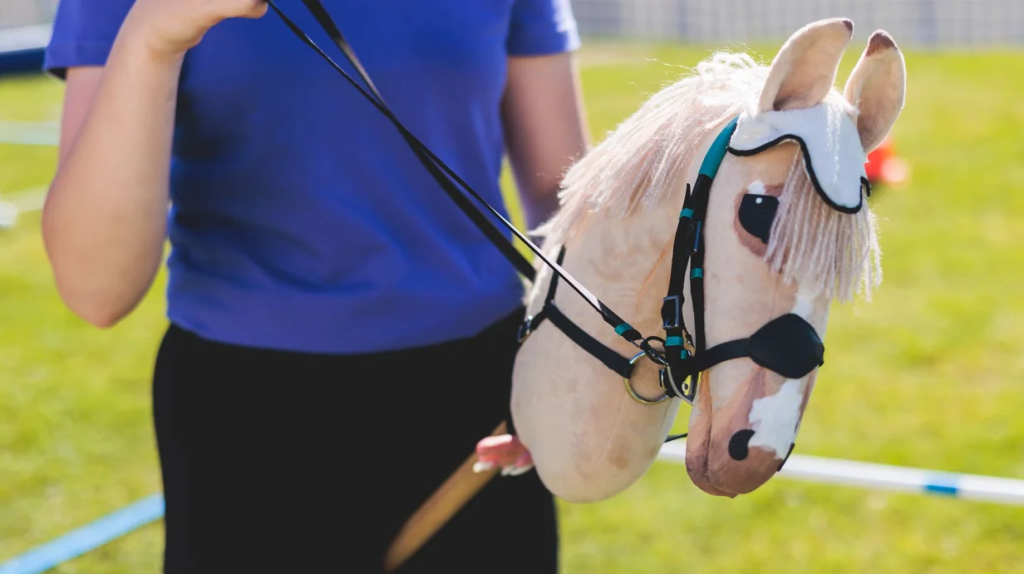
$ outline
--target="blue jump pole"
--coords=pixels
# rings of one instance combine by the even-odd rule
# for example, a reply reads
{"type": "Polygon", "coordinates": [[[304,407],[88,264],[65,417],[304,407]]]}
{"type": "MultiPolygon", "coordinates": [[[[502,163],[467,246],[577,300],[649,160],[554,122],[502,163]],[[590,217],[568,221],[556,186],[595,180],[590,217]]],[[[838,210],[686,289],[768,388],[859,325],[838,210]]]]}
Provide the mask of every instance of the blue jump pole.
{"type": "Polygon", "coordinates": [[[164,500],[162,494],[154,494],[51,541],[13,558],[0,565],[0,574],[39,574],[77,557],[158,519],[162,518],[164,511],[164,500]]]}

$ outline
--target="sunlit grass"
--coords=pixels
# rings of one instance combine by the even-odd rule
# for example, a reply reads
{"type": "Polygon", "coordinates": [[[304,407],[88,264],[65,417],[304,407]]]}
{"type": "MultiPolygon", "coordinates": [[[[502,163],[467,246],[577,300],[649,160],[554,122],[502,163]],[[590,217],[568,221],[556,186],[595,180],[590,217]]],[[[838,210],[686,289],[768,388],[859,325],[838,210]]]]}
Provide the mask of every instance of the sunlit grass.
{"type": "MultiPolygon", "coordinates": [[[[878,189],[871,202],[880,219],[885,281],[873,300],[834,308],[827,335],[828,358],[807,411],[795,452],[1024,479],[1024,358],[1024,254],[1024,79],[1024,53],[925,54],[908,53],[908,104],[893,133],[896,150],[912,165],[912,181],[906,189],[878,189]]],[[[38,214],[28,214],[0,242],[0,561],[160,489],[151,420],[149,380],[158,341],[164,327],[163,275],[139,309],[122,324],[106,333],[87,327],[63,308],[54,289],[39,235],[38,214]]],[[[1024,572],[1024,509],[940,498],[804,484],[778,477],[753,494],[732,500],[709,497],[693,487],[681,466],[659,463],[630,490],[606,502],[588,505],[562,504],[563,559],[567,573],[764,572],[1024,572]]],[[[710,52],[700,47],[591,45],[584,53],[584,88],[591,129],[597,141],[652,94],[710,52]]],[[[138,573],[159,572],[161,527],[158,523],[61,567],[58,572],[138,573]]],[[[41,78],[0,82],[0,120],[59,120],[60,83],[41,78]]],[[[55,164],[53,148],[0,146],[0,193],[47,184],[55,164]]],[[[843,83],[859,50],[852,46],[839,77],[843,83]]],[[[507,173],[502,178],[511,201],[515,192],[507,173]]],[[[523,221],[513,202],[514,219],[523,221]]]]}

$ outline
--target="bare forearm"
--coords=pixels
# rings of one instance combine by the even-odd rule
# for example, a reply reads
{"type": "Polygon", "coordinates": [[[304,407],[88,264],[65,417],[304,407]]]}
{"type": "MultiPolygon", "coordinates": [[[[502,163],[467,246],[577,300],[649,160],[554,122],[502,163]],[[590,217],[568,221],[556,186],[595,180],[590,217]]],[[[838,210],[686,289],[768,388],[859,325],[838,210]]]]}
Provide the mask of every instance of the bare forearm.
{"type": "Polygon", "coordinates": [[[562,178],[572,162],[581,157],[588,147],[590,136],[585,122],[579,77],[570,53],[551,56],[519,58],[510,58],[508,83],[503,104],[503,113],[506,129],[506,143],[528,225],[532,229],[546,221],[558,208],[559,201],[557,196],[562,178]]]}
{"type": "Polygon", "coordinates": [[[532,230],[537,228],[555,214],[559,207],[558,192],[558,183],[543,182],[539,184],[531,174],[519,173],[515,175],[518,189],[522,190],[520,194],[524,215],[528,228],[532,230]]]}
{"type": "Polygon", "coordinates": [[[115,42],[91,106],[73,140],[65,143],[58,171],[48,194],[43,217],[44,239],[61,295],[72,310],[90,322],[102,326],[110,326],[132,310],[150,286],[161,261],[166,228],[169,169],[176,96],[181,58],[159,58],[140,40],[124,34],[115,42]]]}

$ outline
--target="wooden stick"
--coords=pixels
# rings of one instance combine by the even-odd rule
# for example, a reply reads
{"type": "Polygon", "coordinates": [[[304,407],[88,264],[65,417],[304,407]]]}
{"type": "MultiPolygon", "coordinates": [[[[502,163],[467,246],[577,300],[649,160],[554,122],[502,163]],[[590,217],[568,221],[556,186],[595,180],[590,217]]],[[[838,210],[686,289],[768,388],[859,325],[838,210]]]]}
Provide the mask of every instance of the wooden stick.
{"type": "MultiPolygon", "coordinates": [[[[480,473],[473,472],[473,466],[477,460],[475,451],[461,465],[416,511],[406,522],[389,548],[384,560],[385,572],[393,572],[414,554],[498,473],[498,465],[491,469],[480,473]]],[[[491,436],[506,434],[508,429],[504,420],[492,433],[491,436]]]]}

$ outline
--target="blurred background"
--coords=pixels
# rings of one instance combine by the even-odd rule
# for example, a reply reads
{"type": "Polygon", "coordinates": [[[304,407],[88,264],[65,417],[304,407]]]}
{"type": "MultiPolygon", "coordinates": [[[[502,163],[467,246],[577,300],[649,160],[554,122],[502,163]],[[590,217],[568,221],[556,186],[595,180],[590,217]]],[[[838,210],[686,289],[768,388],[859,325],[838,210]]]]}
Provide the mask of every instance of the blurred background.
{"type": "MultiPolygon", "coordinates": [[[[841,87],[873,29],[886,28],[904,50],[908,71],[907,106],[872,168],[876,183],[871,205],[879,219],[885,280],[872,300],[834,306],[827,336],[829,359],[820,374],[793,453],[1024,480],[1024,133],[1024,2],[1012,0],[572,0],[584,40],[580,55],[589,123],[597,141],[654,93],[719,48],[747,52],[767,63],[790,33],[816,19],[845,15],[855,21],[855,34],[837,81],[841,87]]],[[[150,372],[163,327],[163,273],[138,311],[109,332],[94,330],[65,310],[56,294],[41,241],[38,211],[55,167],[62,84],[38,72],[55,0],[0,0],[0,325],[0,563],[160,490],[150,411],[150,372]]],[[[681,465],[660,461],[633,487],[613,499],[589,505],[561,504],[564,573],[768,572],[805,573],[1024,572],[1024,507],[776,478],[752,494],[731,500],[711,497],[694,488],[681,465]]],[[[53,569],[62,573],[158,573],[162,523],[158,520],[53,569]]],[[[521,225],[514,187],[506,169],[503,188],[521,225]]],[[[675,426],[684,431],[690,410],[683,408],[675,426]]]]}

